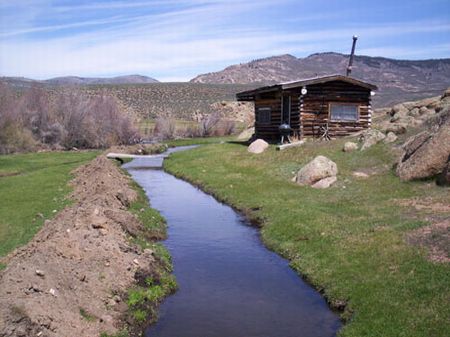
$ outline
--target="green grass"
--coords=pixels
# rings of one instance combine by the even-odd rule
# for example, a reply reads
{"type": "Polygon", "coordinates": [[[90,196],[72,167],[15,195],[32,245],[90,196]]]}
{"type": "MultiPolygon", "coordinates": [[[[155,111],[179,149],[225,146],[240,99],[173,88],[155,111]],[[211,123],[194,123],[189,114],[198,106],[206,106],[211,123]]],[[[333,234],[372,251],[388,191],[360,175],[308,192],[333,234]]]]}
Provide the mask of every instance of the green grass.
{"type": "Polygon", "coordinates": [[[145,230],[139,235],[130,240],[143,249],[147,248],[153,250],[153,255],[156,261],[153,265],[152,272],[142,280],[138,280],[137,284],[129,290],[127,295],[128,315],[127,323],[134,322],[129,327],[127,333],[132,336],[139,335],[147,325],[156,322],[158,318],[157,308],[160,302],[167,296],[176,291],[177,285],[175,278],[171,273],[173,269],[170,253],[162,244],[155,241],[165,239],[167,235],[166,231],[167,227],[165,219],[161,216],[157,210],[151,208],[148,200],[143,189],[135,182],[131,182],[132,187],[137,191],[138,195],[137,199],[132,202],[129,209],[132,213],[136,214],[143,225],[145,230]]]}
{"type": "Polygon", "coordinates": [[[136,183],[132,181],[132,186],[138,193],[138,198],[130,204],[129,210],[133,213],[136,214],[145,227],[145,233],[142,233],[142,237],[135,238],[135,242],[139,244],[142,248],[146,248],[150,243],[147,241],[152,240],[162,240],[166,238],[166,232],[167,226],[164,218],[160,215],[158,211],[150,207],[148,200],[143,189],[136,183]]]}
{"type": "Polygon", "coordinates": [[[46,219],[52,218],[56,212],[62,209],[70,202],[65,196],[72,190],[68,183],[72,177],[70,171],[94,158],[99,152],[90,152],[53,152],[5,155],[0,156],[0,194],[2,198],[0,205],[0,256],[4,256],[15,248],[27,243],[41,227],[46,219]]]}
{"type": "MultiPolygon", "coordinates": [[[[303,147],[277,151],[272,147],[261,155],[250,155],[244,146],[234,144],[206,145],[190,151],[176,153],[164,163],[167,170],[198,185],[227,203],[245,212],[249,217],[262,223],[261,234],[265,244],[290,260],[291,266],[316,287],[322,290],[331,304],[344,300],[347,304],[343,317],[348,322],[340,332],[340,336],[412,336],[448,336],[450,311],[448,286],[450,282],[449,265],[432,263],[425,259],[426,251],[405,243],[405,233],[426,224],[423,215],[398,205],[396,199],[419,197],[430,197],[437,201],[450,202],[449,188],[440,188],[429,182],[417,182],[403,183],[391,171],[393,159],[388,147],[383,144],[377,145],[364,152],[345,153],[341,151],[344,139],[329,143],[308,143],[303,147]],[[333,187],[323,190],[301,187],[290,181],[296,171],[318,154],[324,155],[336,162],[339,168],[338,181],[333,187]],[[352,172],[359,170],[376,173],[366,180],[352,177],[352,172]]],[[[440,214],[444,217],[450,214],[440,214]]]]}
{"type": "Polygon", "coordinates": [[[195,145],[199,145],[214,144],[221,143],[234,140],[237,136],[233,135],[232,136],[214,137],[191,138],[180,139],[168,141],[165,143],[170,147],[182,146],[195,145]]]}

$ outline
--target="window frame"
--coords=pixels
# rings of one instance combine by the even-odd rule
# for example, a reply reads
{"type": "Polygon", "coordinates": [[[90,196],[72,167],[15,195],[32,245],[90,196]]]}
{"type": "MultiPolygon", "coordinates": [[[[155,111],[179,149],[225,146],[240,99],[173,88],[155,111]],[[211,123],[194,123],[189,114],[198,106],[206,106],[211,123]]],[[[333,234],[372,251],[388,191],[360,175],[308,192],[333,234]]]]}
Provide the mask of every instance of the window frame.
{"type": "Polygon", "coordinates": [[[256,108],[255,120],[258,125],[270,125],[272,120],[272,108],[269,106],[261,106],[256,108]],[[268,121],[261,121],[259,117],[260,110],[263,110],[268,111],[268,121]]]}
{"type": "Polygon", "coordinates": [[[361,107],[359,103],[353,103],[333,102],[329,102],[328,107],[328,116],[330,121],[333,122],[341,122],[352,123],[359,122],[360,120],[360,107],[361,107]],[[352,120],[346,119],[338,119],[332,118],[332,106],[355,106],[357,115],[356,114],[356,119],[350,119],[352,120]]]}

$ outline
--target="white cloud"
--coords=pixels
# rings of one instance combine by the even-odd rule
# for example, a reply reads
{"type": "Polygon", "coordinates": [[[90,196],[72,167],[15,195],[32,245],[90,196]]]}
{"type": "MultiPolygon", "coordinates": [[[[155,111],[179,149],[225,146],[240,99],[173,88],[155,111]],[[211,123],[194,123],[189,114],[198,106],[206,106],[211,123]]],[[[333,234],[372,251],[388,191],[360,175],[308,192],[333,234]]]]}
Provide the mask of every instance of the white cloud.
{"type": "MultiPolygon", "coordinates": [[[[240,2],[235,0],[167,0],[174,4],[184,4],[188,7],[133,16],[124,14],[98,19],[50,25],[31,25],[30,15],[15,29],[3,30],[4,39],[0,40],[0,71],[2,75],[41,78],[68,75],[93,76],[106,76],[131,73],[139,73],[165,80],[187,80],[201,72],[218,70],[232,63],[244,62],[256,58],[286,53],[301,55],[322,51],[349,52],[352,34],[361,35],[357,50],[358,54],[380,55],[392,57],[429,57],[432,53],[445,54],[445,44],[436,43],[421,50],[413,47],[401,46],[392,47],[384,42],[400,36],[450,32],[450,23],[438,21],[380,24],[367,23],[355,27],[327,28],[311,28],[307,20],[318,20],[317,14],[305,15],[295,25],[295,31],[290,31],[282,27],[275,29],[260,24],[247,17],[262,8],[275,8],[281,4],[271,1],[240,2]],[[93,26],[91,31],[79,31],[67,36],[59,35],[44,38],[31,38],[25,33],[38,32],[56,32],[66,29],[93,26]]],[[[167,1],[146,1],[134,2],[116,1],[111,5],[117,9],[167,4],[167,1]]],[[[71,12],[101,9],[104,4],[96,2],[80,6],[58,7],[52,11],[71,12]]],[[[320,14],[322,20],[328,14],[320,14]]]]}

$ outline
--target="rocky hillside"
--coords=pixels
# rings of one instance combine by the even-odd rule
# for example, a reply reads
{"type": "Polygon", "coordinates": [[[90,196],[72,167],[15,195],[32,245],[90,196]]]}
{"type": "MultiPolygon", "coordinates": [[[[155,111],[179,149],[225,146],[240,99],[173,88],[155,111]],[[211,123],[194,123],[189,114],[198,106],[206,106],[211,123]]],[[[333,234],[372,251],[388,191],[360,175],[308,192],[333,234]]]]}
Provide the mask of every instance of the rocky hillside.
{"type": "MultiPolygon", "coordinates": [[[[450,87],[442,95],[417,101],[400,103],[390,108],[380,109],[375,112],[374,125],[377,129],[387,133],[386,140],[389,136],[394,143],[398,136],[404,143],[396,150],[400,150],[396,171],[402,180],[426,179],[437,177],[439,184],[450,184],[450,87]]],[[[380,131],[370,130],[376,132],[380,131]]]]}
{"type": "MultiPolygon", "coordinates": [[[[374,99],[374,106],[379,107],[389,106],[397,103],[438,95],[450,85],[450,58],[445,59],[414,61],[398,60],[379,57],[355,56],[352,74],[353,76],[375,84],[380,88],[374,99]]],[[[297,58],[291,55],[284,55],[255,60],[251,62],[228,67],[221,71],[197,76],[190,82],[201,83],[259,83],[270,84],[299,79],[332,74],[344,74],[348,63],[348,55],[336,53],[317,53],[304,58],[297,58]]]]}

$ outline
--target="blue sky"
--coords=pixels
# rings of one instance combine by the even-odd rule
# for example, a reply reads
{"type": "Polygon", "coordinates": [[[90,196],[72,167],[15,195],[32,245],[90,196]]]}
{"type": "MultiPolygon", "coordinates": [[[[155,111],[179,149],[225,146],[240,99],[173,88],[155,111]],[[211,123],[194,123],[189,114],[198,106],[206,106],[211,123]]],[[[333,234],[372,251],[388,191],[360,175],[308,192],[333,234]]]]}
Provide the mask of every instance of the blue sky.
{"type": "Polygon", "coordinates": [[[205,72],[217,71],[231,64],[245,62],[258,58],[288,53],[301,58],[316,52],[331,51],[349,53],[352,35],[358,34],[357,54],[405,59],[450,58],[450,0],[374,0],[261,0],[257,1],[223,0],[92,0],[88,1],[48,0],[0,0],[0,76],[22,76],[40,79],[67,75],[90,76],[112,76],[128,74],[143,74],[165,81],[183,81],[205,72]]]}

